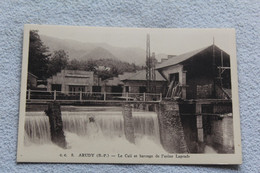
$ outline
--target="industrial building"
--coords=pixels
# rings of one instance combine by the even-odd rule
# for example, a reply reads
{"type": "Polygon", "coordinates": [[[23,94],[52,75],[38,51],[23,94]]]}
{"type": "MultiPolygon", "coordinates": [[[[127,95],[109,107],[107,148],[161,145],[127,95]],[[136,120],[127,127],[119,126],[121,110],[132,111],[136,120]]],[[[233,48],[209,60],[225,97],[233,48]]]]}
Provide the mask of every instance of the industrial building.
{"type": "Polygon", "coordinates": [[[231,98],[231,85],[230,62],[230,56],[225,52],[213,44],[213,45],[200,49],[176,56],[172,56],[162,62],[157,64],[156,68],[159,72],[168,82],[168,91],[165,97],[180,97],[183,99],[200,99],[211,98],[220,99],[231,98]]]}

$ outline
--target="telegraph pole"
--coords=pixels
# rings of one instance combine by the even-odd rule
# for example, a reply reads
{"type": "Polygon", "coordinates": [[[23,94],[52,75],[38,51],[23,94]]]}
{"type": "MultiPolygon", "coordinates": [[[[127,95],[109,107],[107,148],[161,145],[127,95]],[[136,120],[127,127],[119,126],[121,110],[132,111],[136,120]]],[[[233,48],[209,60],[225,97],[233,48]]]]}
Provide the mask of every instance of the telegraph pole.
{"type": "Polygon", "coordinates": [[[151,35],[147,34],[146,47],[146,73],[147,87],[147,91],[145,91],[149,93],[150,91],[150,89],[151,85],[150,87],[151,81],[151,64],[150,49],[150,36],[151,35]]]}

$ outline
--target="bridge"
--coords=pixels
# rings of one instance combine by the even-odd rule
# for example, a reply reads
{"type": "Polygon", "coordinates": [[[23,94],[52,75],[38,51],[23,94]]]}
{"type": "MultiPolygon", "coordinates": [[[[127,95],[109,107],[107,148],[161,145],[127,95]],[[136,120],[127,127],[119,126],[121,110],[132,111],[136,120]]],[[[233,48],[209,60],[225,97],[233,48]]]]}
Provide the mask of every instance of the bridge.
{"type": "Polygon", "coordinates": [[[50,91],[30,90],[31,89],[27,90],[26,98],[26,102],[29,103],[46,103],[52,101],[57,101],[63,104],[85,103],[144,103],[151,104],[160,103],[162,100],[162,94],[160,93],[120,93],[98,92],[71,92],[63,93],[59,91],[53,90],[55,91],[50,91]]]}

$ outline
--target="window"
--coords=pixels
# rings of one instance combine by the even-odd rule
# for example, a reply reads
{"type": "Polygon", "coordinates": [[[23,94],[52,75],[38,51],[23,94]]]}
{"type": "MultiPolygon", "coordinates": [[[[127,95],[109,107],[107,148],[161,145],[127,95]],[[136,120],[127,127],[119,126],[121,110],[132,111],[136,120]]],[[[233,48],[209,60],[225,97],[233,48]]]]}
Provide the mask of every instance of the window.
{"type": "Polygon", "coordinates": [[[179,83],[179,73],[173,73],[169,75],[170,82],[174,81],[172,82],[176,83],[179,83]]]}
{"type": "Polygon", "coordinates": [[[81,92],[85,92],[85,86],[75,86],[71,85],[70,87],[69,85],[69,90],[71,94],[73,94],[81,92]]]}
{"type": "Polygon", "coordinates": [[[125,86],[125,92],[129,92],[129,86],[125,86]]]}
{"type": "Polygon", "coordinates": [[[54,91],[54,90],[59,91],[61,91],[61,84],[52,84],[51,86],[51,90],[54,91]]]}
{"type": "Polygon", "coordinates": [[[92,88],[92,92],[101,92],[101,86],[93,86],[92,88]]]}
{"type": "Polygon", "coordinates": [[[144,86],[140,86],[139,89],[139,93],[145,93],[146,91],[146,87],[144,86]]]}

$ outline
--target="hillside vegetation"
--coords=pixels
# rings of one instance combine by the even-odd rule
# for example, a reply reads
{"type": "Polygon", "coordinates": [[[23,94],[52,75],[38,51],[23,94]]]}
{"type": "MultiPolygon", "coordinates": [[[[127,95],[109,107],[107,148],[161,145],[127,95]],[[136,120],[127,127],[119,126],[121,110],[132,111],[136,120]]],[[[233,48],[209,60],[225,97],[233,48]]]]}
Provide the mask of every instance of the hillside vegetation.
{"type": "MultiPolygon", "coordinates": [[[[53,47],[59,47],[57,44],[63,45],[61,42],[57,43],[59,40],[54,44],[49,44],[53,46],[52,48],[46,46],[39,35],[37,30],[31,30],[30,33],[29,56],[29,60],[28,71],[35,75],[40,79],[44,80],[59,72],[64,69],[74,70],[78,70],[93,71],[97,75],[103,80],[116,76],[125,72],[133,72],[141,69],[144,67],[138,66],[134,63],[131,63],[120,60],[105,48],[99,47],[94,48],[82,57],[78,59],[70,57],[69,51],[74,50],[74,54],[76,54],[76,49],[59,49],[55,50],[53,47]]],[[[80,55],[84,51],[82,50],[78,50],[80,55]]]]}

